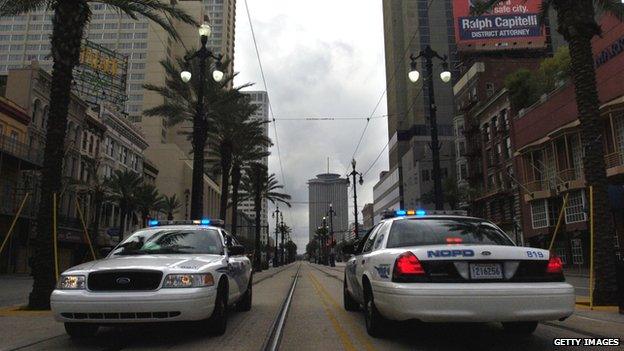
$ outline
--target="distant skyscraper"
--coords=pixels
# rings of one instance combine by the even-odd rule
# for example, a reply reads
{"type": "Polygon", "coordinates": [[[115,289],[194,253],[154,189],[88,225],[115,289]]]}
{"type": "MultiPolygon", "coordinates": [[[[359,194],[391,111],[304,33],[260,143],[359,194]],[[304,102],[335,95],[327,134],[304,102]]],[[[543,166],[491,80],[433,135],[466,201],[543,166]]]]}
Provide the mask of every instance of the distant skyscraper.
{"type": "Polygon", "coordinates": [[[348,179],[342,178],[339,174],[329,173],[319,174],[315,178],[308,181],[309,191],[309,240],[312,241],[318,227],[322,226],[322,218],[327,215],[327,224],[329,229],[329,222],[328,212],[331,203],[335,212],[333,219],[333,227],[336,241],[339,242],[343,239],[348,230],[348,179]]]}
{"type": "MultiPolygon", "coordinates": [[[[268,94],[264,91],[244,91],[243,93],[249,97],[251,103],[258,106],[258,109],[252,117],[252,119],[264,121],[268,122],[269,120],[268,114],[269,106],[268,94]]],[[[253,200],[245,200],[240,203],[239,208],[241,210],[252,219],[255,219],[255,213],[253,200]]],[[[268,200],[263,199],[261,215],[261,225],[264,227],[268,225],[268,200]]],[[[263,125],[263,132],[265,136],[268,136],[268,123],[263,125]]],[[[263,164],[268,166],[268,157],[264,157],[261,161],[263,164]]],[[[262,242],[266,242],[266,234],[264,230],[262,232],[262,242]]],[[[265,148],[266,151],[269,148],[265,148]]]]}

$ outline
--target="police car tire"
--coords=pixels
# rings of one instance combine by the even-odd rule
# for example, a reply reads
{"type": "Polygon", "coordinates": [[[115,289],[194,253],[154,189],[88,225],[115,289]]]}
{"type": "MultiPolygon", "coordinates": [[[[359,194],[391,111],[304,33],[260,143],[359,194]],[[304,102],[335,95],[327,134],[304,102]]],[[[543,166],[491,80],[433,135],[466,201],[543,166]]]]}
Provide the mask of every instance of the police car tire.
{"type": "Polygon", "coordinates": [[[371,292],[365,292],[364,305],[364,309],[366,326],[367,332],[370,336],[378,338],[385,336],[386,328],[385,330],[386,321],[384,317],[380,314],[375,305],[373,296],[371,292]]]}
{"type": "Polygon", "coordinates": [[[98,324],[78,323],[64,323],[64,326],[67,333],[71,338],[77,339],[93,337],[97,332],[99,328],[98,324]]]}
{"type": "Polygon", "coordinates": [[[237,302],[236,307],[235,307],[237,311],[250,311],[252,307],[252,301],[253,287],[252,278],[250,278],[246,292],[244,293],[242,298],[237,302]]]}
{"type": "Polygon", "coordinates": [[[223,335],[227,328],[227,318],[228,314],[227,299],[227,295],[228,289],[226,284],[220,284],[218,290],[217,297],[215,301],[215,307],[212,316],[209,318],[210,332],[215,335],[223,335]]]}
{"type": "Polygon", "coordinates": [[[345,279],[343,282],[343,301],[344,309],[347,311],[355,311],[359,310],[359,305],[353,298],[347,290],[346,276],[345,274],[345,279]]]}
{"type": "Polygon", "coordinates": [[[527,322],[503,322],[502,324],[505,332],[512,334],[521,335],[529,335],[533,333],[536,329],[538,325],[538,321],[529,321],[527,322]]]}

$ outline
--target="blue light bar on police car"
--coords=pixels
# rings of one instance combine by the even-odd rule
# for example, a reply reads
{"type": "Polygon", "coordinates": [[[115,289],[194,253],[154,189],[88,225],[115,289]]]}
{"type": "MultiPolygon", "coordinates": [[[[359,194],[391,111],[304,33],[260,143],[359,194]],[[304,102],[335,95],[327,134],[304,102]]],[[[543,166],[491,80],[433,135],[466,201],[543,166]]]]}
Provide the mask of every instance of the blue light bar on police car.
{"type": "Polygon", "coordinates": [[[415,211],[416,216],[424,216],[426,215],[426,211],[421,209],[420,210],[416,210],[416,213],[415,211]]]}
{"type": "Polygon", "coordinates": [[[187,220],[148,220],[148,227],[162,226],[169,225],[192,225],[213,226],[218,226],[222,227],[225,223],[221,220],[217,219],[209,219],[203,218],[205,219],[187,220]]]}
{"type": "Polygon", "coordinates": [[[394,212],[396,213],[395,214],[398,216],[405,216],[407,215],[407,211],[405,210],[398,210],[394,212]]]}
{"type": "Polygon", "coordinates": [[[148,226],[150,227],[157,226],[159,225],[159,221],[157,220],[149,220],[148,222],[148,226]]]}

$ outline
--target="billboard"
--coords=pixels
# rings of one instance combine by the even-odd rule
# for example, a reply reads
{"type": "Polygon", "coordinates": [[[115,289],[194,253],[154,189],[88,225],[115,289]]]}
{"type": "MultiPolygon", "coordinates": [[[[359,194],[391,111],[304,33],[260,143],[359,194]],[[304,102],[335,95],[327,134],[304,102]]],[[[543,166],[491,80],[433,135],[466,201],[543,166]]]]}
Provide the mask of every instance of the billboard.
{"type": "Polygon", "coordinates": [[[79,94],[83,100],[93,105],[97,105],[103,103],[108,103],[115,107],[118,111],[123,112],[126,99],[126,88],[128,64],[128,57],[102,46],[85,39],[82,44],[80,55],[80,63],[74,70],[74,91],[79,94]]]}
{"type": "Polygon", "coordinates": [[[455,37],[457,45],[459,51],[496,50],[537,48],[544,48],[547,44],[544,28],[540,25],[538,17],[540,12],[541,0],[503,0],[488,11],[480,15],[472,15],[474,4],[480,0],[453,0],[453,13],[455,25],[455,37]]]}

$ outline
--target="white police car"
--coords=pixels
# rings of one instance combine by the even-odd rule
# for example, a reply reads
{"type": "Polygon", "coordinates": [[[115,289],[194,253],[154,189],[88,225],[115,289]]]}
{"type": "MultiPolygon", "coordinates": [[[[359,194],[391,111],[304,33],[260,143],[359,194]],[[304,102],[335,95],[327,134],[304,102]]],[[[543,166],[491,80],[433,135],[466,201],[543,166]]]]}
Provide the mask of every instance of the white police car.
{"type": "Polygon", "coordinates": [[[221,335],[226,331],[228,305],[235,305],[238,310],[247,311],[251,309],[252,299],[252,274],[250,261],[244,254],[244,247],[220,227],[222,221],[203,220],[191,221],[150,221],[150,227],[137,231],[112,250],[106,258],[73,267],[62,273],[51,297],[51,308],[56,321],[64,322],[67,333],[73,337],[84,337],[94,335],[100,325],[153,322],[188,321],[207,321],[208,331],[221,335]]]}
{"type": "Polygon", "coordinates": [[[401,210],[381,221],[354,246],[347,246],[345,253],[355,254],[346,264],[344,284],[344,308],[349,311],[364,307],[367,332],[374,337],[383,334],[386,320],[404,321],[414,319],[426,322],[502,322],[504,329],[514,333],[530,334],[536,329],[538,321],[564,319],[574,312],[575,297],[573,287],[564,281],[561,260],[546,250],[516,246],[503,231],[489,221],[449,212],[430,214],[420,211],[401,210]]]}

